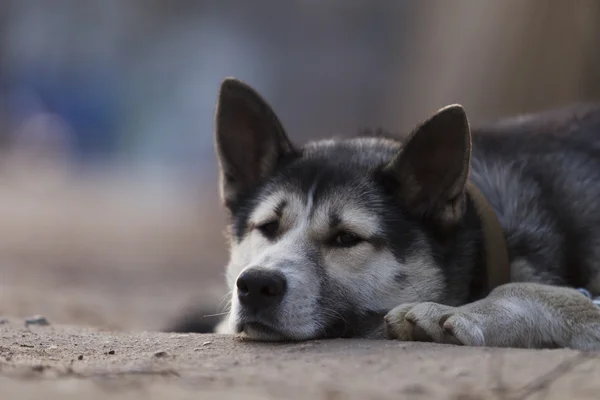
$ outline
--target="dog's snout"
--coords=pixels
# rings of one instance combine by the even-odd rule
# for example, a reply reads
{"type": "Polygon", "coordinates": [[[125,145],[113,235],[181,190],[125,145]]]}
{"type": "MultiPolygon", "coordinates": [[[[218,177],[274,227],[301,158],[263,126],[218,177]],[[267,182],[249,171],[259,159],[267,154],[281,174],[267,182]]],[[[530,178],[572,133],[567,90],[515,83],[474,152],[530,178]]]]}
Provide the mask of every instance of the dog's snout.
{"type": "Polygon", "coordinates": [[[276,271],[271,271],[255,268],[257,269],[249,269],[243,272],[238,278],[236,283],[238,294],[238,298],[243,305],[257,309],[261,309],[279,303],[285,294],[287,283],[283,273],[276,271]]]}

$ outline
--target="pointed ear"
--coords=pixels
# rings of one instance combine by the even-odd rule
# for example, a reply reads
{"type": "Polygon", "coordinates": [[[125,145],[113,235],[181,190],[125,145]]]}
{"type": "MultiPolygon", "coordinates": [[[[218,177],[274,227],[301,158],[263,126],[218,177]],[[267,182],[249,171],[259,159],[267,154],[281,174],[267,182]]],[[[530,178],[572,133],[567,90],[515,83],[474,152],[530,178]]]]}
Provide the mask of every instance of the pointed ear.
{"type": "Polygon", "coordinates": [[[384,173],[395,194],[410,213],[421,218],[429,218],[440,227],[449,227],[458,222],[463,215],[465,198],[464,192],[469,173],[471,152],[471,139],[469,123],[464,109],[459,105],[451,105],[443,108],[415,129],[402,148],[389,165],[384,168],[384,173]]]}
{"type": "Polygon", "coordinates": [[[220,190],[223,203],[231,210],[244,194],[257,186],[274,171],[278,163],[283,157],[296,153],[296,149],[286,135],[282,126],[272,109],[260,95],[249,86],[241,81],[233,78],[227,78],[221,84],[218,98],[215,125],[216,150],[220,169],[220,190]]]}

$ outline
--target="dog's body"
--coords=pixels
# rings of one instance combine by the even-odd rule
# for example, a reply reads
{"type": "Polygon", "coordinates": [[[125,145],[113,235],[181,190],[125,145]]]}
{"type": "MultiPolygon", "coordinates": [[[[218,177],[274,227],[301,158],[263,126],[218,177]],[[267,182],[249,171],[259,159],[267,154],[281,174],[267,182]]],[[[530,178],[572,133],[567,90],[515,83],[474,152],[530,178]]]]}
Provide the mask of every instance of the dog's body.
{"type": "Polygon", "coordinates": [[[230,235],[231,257],[226,276],[232,292],[226,331],[259,340],[299,340],[330,337],[378,337],[495,346],[600,348],[600,312],[587,297],[572,288],[583,288],[600,295],[600,172],[600,108],[585,106],[528,119],[508,121],[472,134],[461,106],[447,106],[417,128],[409,138],[400,139],[385,135],[313,142],[299,148],[290,142],[273,111],[259,95],[240,81],[227,79],[221,87],[216,122],[216,144],[221,170],[222,198],[231,215],[230,235]],[[511,283],[494,288],[485,285],[484,228],[466,187],[469,183],[477,186],[492,207],[504,234],[510,262],[511,283]]]}

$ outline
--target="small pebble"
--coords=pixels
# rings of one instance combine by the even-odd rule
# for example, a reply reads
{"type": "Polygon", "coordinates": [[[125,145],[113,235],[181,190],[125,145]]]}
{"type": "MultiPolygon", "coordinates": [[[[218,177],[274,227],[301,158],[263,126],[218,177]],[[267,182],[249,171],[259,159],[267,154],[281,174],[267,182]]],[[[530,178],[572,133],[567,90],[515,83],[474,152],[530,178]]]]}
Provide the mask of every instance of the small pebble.
{"type": "Polygon", "coordinates": [[[105,355],[114,355],[115,353],[115,351],[113,350],[111,350],[107,352],[106,351],[105,355]]]}
{"type": "Polygon", "coordinates": [[[212,342],[211,341],[207,341],[203,343],[202,346],[206,346],[212,344],[212,342]]]}
{"type": "Polygon", "coordinates": [[[44,317],[40,315],[38,315],[26,319],[25,322],[25,326],[36,325],[41,326],[45,326],[50,325],[49,321],[44,317]]]}
{"type": "Polygon", "coordinates": [[[78,358],[79,361],[83,360],[84,355],[83,357],[83,355],[79,355],[78,358]]]}
{"type": "Polygon", "coordinates": [[[166,357],[168,355],[167,352],[163,351],[160,351],[156,353],[155,352],[154,357],[161,358],[166,357]]]}

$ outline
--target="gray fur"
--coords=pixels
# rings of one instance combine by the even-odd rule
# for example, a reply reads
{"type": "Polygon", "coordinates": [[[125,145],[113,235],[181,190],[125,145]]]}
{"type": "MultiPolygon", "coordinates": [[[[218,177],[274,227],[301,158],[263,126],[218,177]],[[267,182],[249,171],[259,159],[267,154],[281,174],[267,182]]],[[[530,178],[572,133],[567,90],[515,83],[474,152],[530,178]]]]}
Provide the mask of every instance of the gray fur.
{"type": "Polygon", "coordinates": [[[474,129],[471,150],[471,131],[461,106],[446,107],[418,127],[406,140],[391,135],[317,141],[298,148],[290,142],[270,106],[241,81],[229,79],[223,83],[218,107],[216,133],[224,204],[230,212],[231,256],[226,275],[233,295],[230,313],[221,330],[256,340],[300,340],[329,337],[380,337],[385,334],[400,340],[423,340],[479,346],[600,348],[600,312],[586,297],[569,287],[583,287],[600,295],[600,107],[585,106],[585,113],[559,111],[498,124],[483,131],[474,129]],[[480,222],[464,189],[467,176],[479,187],[495,210],[507,240],[513,282],[486,293],[480,222]],[[286,293],[271,305],[259,309],[246,304],[237,279],[242,273],[258,269],[286,276],[286,293]]]}

